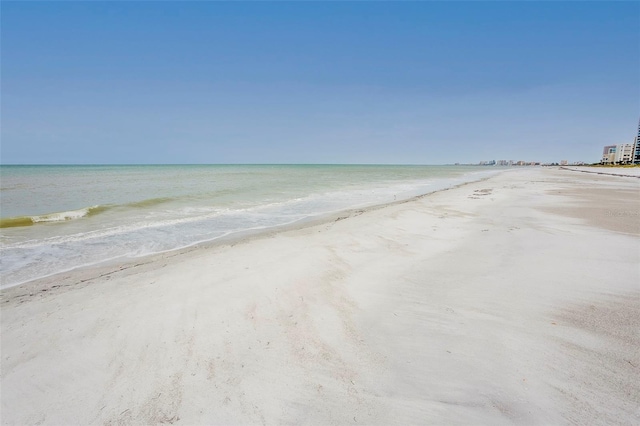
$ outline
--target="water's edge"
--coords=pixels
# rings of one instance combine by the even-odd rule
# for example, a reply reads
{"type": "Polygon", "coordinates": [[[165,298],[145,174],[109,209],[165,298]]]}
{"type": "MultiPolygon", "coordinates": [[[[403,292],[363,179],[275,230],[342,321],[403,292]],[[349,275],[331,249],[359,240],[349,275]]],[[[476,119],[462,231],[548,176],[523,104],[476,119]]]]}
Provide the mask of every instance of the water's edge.
{"type": "Polygon", "coordinates": [[[309,228],[351,218],[355,216],[397,205],[408,203],[419,200],[434,194],[462,187],[471,184],[485,181],[506,171],[502,170],[490,175],[456,184],[404,199],[357,208],[352,208],[301,219],[286,224],[258,229],[237,231],[214,239],[192,243],[186,246],[173,248],[169,250],[146,254],[139,257],[121,257],[90,264],[86,264],[25,281],[17,283],[8,284],[0,288],[0,295],[3,304],[12,298],[30,296],[38,292],[54,291],[89,283],[98,278],[122,272],[139,273],[135,269],[155,264],[165,259],[181,256],[195,251],[208,250],[224,246],[232,246],[249,242],[257,239],[268,238],[281,233],[309,228]]]}

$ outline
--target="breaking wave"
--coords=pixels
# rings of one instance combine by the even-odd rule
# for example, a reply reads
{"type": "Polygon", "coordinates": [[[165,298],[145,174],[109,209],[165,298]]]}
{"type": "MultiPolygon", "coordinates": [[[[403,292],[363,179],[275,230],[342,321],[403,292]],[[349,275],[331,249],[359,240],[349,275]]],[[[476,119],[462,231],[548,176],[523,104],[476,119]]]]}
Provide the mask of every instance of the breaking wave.
{"type": "Polygon", "coordinates": [[[95,215],[108,210],[111,206],[103,206],[98,205],[75,210],[62,212],[58,212],[41,215],[27,216],[20,216],[0,219],[0,228],[20,227],[29,226],[40,223],[62,222],[95,215]]]}

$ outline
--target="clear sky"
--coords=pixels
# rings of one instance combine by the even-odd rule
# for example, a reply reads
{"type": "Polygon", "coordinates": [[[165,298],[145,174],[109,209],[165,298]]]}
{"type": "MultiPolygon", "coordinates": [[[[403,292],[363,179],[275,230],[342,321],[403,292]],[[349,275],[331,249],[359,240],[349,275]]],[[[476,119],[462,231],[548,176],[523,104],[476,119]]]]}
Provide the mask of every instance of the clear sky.
{"type": "Polygon", "coordinates": [[[406,163],[435,164],[500,159],[551,161],[599,161],[603,145],[633,142],[640,113],[640,2],[19,2],[1,1],[2,119],[1,163],[406,163]]]}

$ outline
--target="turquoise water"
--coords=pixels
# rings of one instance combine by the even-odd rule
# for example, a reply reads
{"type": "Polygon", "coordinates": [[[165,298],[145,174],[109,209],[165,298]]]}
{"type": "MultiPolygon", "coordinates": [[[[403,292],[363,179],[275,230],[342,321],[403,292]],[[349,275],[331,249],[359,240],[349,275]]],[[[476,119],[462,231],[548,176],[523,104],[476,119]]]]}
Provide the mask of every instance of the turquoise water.
{"type": "Polygon", "coordinates": [[[463,182],[477,179],[496,170],[459,166],[238,165],[146,165],[142,166],[1,166],[0,171],[0,271],[4,287],[60,272],[117,258],[130,258],[180,248],[243,231],[264,229],[351,208],[384,203],[430,192],[463,182]]]}

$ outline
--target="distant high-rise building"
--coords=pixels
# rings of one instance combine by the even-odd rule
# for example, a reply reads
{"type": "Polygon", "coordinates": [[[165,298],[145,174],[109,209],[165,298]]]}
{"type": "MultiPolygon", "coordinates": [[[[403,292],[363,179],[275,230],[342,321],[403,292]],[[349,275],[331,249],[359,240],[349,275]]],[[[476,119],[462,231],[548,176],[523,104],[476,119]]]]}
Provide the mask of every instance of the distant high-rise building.
{"type": "Polygon", "coordinates": [[[640,120],[639,118],[638,127],[638,131],[636,136],[634,140],[634,148],[633,161],[631,161],[635,164],[640,164],[640,120]]]}

